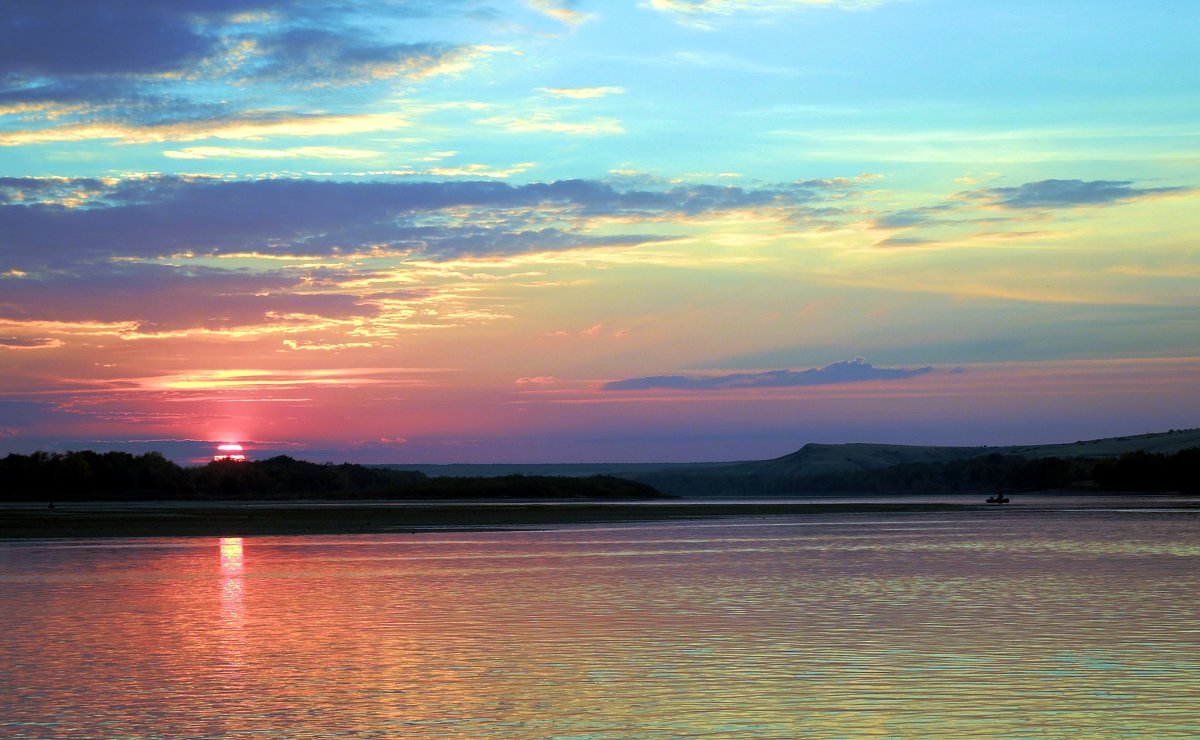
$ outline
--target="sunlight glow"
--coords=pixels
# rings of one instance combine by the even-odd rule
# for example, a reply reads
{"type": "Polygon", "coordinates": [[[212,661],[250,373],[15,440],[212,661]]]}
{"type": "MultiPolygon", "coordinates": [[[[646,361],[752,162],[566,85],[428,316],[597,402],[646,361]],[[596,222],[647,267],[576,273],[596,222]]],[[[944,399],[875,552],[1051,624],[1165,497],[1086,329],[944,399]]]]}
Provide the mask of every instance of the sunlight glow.
{"type": "MultiPolygon", "coordinates": [[[[218,454],[213,457],[213,462],[243,462],[247,459],[244,453],[244,449],[240,444],[230,443],[218,445],[218,454]]],[[[240,541],[239,539],[238,551],[240,554],[240,541]]]]}

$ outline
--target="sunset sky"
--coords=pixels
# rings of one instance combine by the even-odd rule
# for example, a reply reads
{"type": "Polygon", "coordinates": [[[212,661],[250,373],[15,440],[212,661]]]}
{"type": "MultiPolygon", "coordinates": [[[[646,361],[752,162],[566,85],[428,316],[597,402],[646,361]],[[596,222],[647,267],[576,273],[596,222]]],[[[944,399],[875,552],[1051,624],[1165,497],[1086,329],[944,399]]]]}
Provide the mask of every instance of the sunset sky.
{"type": "Polygon", "coordinates": [[[8,0],[0,17],[0,453],[78,449],[161,450],[177,461],[205,459],[219,442],[241,442],[252,458],[274,453],[341,462],[542,462],[727,460],[777,457],[810,442],[856,441],[967,445],[1053,442],[1200,426],[1200,4],[1190,0],[654,0],[489,2],[468,0],[8,0]]]}

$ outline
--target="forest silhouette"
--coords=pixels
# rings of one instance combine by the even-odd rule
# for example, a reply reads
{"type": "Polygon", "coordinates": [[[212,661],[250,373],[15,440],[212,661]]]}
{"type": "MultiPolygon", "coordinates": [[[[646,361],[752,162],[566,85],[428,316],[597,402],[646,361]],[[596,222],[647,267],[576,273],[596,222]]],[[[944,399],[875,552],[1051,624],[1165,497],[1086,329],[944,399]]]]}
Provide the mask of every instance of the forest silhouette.
{"type": "Polygon", "coordinates": [[[609,476],[579,478],[513,475],[495,478],[431,478],[419,472],[351,464],[314,463],[281,456],[251,462],[215,461],[199,467],[182,467],[154,451],[137,456],[124,452],[73,451],[65,453],[36,452],[29,455],[11,454],[0,460],[0,481],[4,482],[0,500],[15,501],[42,500],[76,501],[97,500],[254,500],[331,499],[503,499],[524,498],[605,499],[641,499],[662,497],[655,489],[645,484],[609,476]]]}

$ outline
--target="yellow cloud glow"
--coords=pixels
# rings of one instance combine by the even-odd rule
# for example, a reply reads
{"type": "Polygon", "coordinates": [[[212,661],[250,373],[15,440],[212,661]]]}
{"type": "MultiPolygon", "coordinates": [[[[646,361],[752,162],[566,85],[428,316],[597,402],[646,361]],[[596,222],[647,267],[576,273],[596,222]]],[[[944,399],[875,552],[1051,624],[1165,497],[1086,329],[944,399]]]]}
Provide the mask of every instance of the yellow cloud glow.
{"type": "Polygon", "coordinates": [[[236,140],[258,140],[273,136],[334,136],[390,130],[410,126],[410,120],[398,113],[378,113],[380,114],[287,116],[186,122],[145,126],[132,126],[116,123],[77,124],[33,130],[21,130],[0,134],[0,146],[14,146],[45,143],[112,139],[127,143],[146,143],[195,140],[209,138],[236,140]]]}
{"type": "Polygon", "coordinates": [[[569,122],[559,120],[549,113],[535,113],[526,117],[512,116],[495,116],[478,120],[479,124],[498,126],[515,133],[556,133],[570,135],[589,136],[623,134],[625,130],[617,120],[606,118],[598,118],[588,122],[569,122]]]}
{"type": "Polygon", "coordinates": [[[532,162],[525,162],[502,168],[498,168],[480,164],[470,164],[453,167],[435,167],[427,170],[428,174],[446,177],[454,177],[458,176],[471,177],[505,178],[522,173],[537,165],[532,162]]]}
{"type": "Polygon", "coordinates": [[[372,150],[337,147],[324,147],[318,146],[283,149],[267,149],[232,147],[201,146],[163,152],[164,156],[176,159],[198,159],[221,158],[250,159],[285,159],[306,158],[329,159],[362,159],[380,156],[380,152],[372,150]]]}
{"type": "Polygon", "coordinates": [[[550,87],[540,88],[542,91],[558,97],[562,97],[574,99],[587,99],[596,98],[625,93],[625,88],[614,86],[600,86],[598,87],[586,87],[570,88],[550,87]]]}

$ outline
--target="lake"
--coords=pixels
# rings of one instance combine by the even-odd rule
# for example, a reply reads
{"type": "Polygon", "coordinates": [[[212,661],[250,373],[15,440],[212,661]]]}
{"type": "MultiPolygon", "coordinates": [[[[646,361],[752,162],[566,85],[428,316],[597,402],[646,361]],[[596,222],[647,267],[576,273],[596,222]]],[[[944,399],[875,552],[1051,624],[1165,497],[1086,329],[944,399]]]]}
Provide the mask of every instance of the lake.
{"type": "Polygon", "coordinates": [[[343,536],[0,541],[0,735],[7,737],[415,737],[515,738],[836,737],[1196,737],[1200,728],[1200,512],[1093,509],[1025,512],[1015,508],[944,513],[864,514],[569,527],[548,531],[442,532],[343,536]]]}

